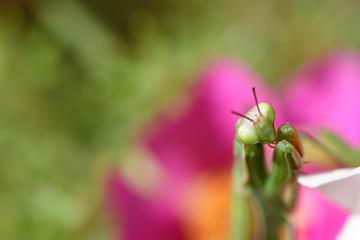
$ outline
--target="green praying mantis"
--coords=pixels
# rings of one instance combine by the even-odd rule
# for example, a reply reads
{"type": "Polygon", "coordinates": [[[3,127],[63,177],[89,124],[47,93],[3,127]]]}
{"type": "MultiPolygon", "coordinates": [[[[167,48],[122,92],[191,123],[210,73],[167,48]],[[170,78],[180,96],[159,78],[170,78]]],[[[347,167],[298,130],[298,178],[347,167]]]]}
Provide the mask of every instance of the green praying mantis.
{"type": "Polygon", "coordinates": [[[301,139],[295,128],[288,123],[282,124],[276,131],[274,126],[275,110],[269,103],[258,103],[254,87],[253,92],[256,105],[244,115],[233,111],[231,112],[241,117],[236,124],[236,130],[234,143],[235,159],[233,170],[233,193],[231,213],[231,224],[230,239],[239,240],[262,239],[266,240],[281,239],[293,239],[291,227],[287,218],[288,214],[295,206],[297,194],[297,178],[304,163],[303,158],[304,153],[302,142],[311,142],[337,162],[339,166],[356,167],[360,165],[360,149],[350,147],[335,134],[330,131],[322,131],[321,135],[322,143],[307,134],[301,134],[301,139]],[[271,167],[268,171],[264,158],[264,147],[265,143],[274,149],[271,167]]]}

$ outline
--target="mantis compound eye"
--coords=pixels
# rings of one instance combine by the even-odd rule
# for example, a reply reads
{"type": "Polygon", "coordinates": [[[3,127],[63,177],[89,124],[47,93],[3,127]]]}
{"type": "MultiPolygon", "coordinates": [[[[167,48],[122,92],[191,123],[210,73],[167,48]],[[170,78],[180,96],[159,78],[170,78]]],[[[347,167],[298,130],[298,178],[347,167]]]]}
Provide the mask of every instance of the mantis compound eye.
{"type": "Polygon", "coordinates": [[[242,117],[238,121],[236,125],[236,134],[239,140],[245,144],[266,143],[274,143],[276,140],[276,132],[274,126],[275,115],[275,111],[273,107],[268,103],[263,102],[258,104],[254,87],[253,89],[254,97],[256,102],[256,106],[251,109],[244,115],[235,112],[231,112],[238,115],[242,117]]]}

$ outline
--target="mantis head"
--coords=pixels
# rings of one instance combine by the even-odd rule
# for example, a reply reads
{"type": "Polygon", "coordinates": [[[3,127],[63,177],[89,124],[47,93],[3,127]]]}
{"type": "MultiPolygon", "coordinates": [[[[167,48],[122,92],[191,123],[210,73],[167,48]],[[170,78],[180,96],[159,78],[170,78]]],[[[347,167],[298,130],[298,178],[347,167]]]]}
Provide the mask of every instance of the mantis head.
{"type": "Polygon", "coordinates": [[[275,111],[273,107],[268,103],[258,103],[255,91],[255,88],[253,88],[253,92],[256,104],[257,105],[252,108],[244,115],[233,111],[231,112],[242,117],[237,121],[236,126],[236,135],[238,139],[242,142],[246,144],[265,143],[274,143],[276,140],[276,132],[274,126],[275,115],[275,111]]]}

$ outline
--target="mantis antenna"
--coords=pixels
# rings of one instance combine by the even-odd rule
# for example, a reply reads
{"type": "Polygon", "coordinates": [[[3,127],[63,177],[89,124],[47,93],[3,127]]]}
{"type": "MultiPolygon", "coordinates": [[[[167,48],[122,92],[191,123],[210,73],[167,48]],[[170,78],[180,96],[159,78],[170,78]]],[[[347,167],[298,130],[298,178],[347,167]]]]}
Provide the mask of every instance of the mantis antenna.
{"type": "Polygon", "coordinates": [[[260,110],[258,103],[257,96],[256,97],[255,87],[252,88],[252,89],[254,97],[258,111],[261,116],[263,115],[260,110]]]}
{"type": "Polygon", "coordinates": [[[234,111],[231,111],[231,113],[242,117],[247,119],[255,124],[256,122],[252,119],[244,115],[234,111]]]}

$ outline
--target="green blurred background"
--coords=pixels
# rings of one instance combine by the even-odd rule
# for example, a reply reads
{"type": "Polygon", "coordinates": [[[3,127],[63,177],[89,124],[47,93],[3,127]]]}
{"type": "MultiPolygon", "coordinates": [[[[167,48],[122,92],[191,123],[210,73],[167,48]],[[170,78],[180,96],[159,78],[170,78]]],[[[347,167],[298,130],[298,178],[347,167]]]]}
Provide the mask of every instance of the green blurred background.
{"type": "Polygon", "coordinates": [[[186,86],[196,80],[195,76],[204,64],[217,56],[231,56],[244,61],[275,86],[281,85],[286,78],[307,59],[333,49],[344,48],[357,49],[360,45],[360,2],[348,0],[259,1],[153,0],[137,0],[117,1],[111,0],[65,1],[9,0],[0,2],[0,186],[0,239],[110,239],[112,235],[109,222],[103,213],[102,191],[102,179],[110,166],[121,165],[136,151],[136,141],[144,126],[161,110],[183,93],[186,86]]]}

